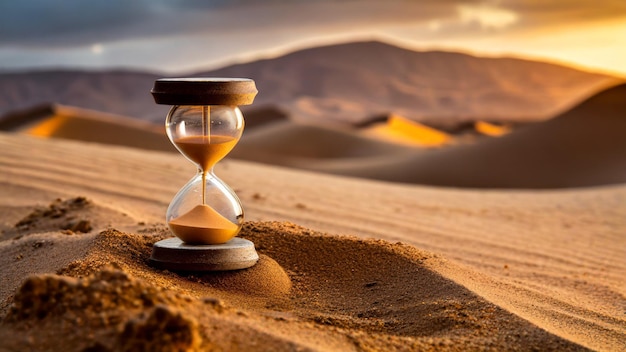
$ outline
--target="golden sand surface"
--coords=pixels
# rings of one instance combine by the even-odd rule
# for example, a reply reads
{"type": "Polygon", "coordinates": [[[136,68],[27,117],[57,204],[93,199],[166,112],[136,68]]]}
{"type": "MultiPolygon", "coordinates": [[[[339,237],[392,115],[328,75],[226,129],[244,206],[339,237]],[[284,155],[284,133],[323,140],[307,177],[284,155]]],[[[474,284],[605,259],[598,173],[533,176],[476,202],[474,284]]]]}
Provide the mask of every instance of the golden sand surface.
{"type": "Polygon", "coordinates": [[[171,235],[163,219],[168,204],[194,167],[180,155],[3,133],[0,137],[0,309],[2,350],[103,350],[327,350],[364,351],[383,350],[587,350],[619,351],[626,349],[626,286],[626,186],[620,184],[556,190],[476,190],[432,187],[365,180],[228,160],[219,163],[217,173],[241,198],[248,217],[240,236],[253,240],[262,259],[252,269],[220,274],[177,274],[148,266],[152,243],[171,235]]]}
{"type": "Polygon", "coordinates": [[[237,143],[238,139],[230,136],[213,135],[209,136],[188,136],[175,139],[174,142],[182,152],[185,155],[200,166],[205,172],[211,170],[215,164],[229,153],[237,143]]]}
{"type": "Polygon", "coordinates": [[[239,229],[238,225],[233,223],[206,204],[199,204],[187,212],[169,221],[168,225],[174,234],[186,243],[197,244],[218,244],[225,243],[236,235],[239,229]]]}
{"type": "Polygon", "coordinates": [[[385,122],[372,125],[360,132],[365,135],[398,144],[429,148],[440,147],[450,143],[454,138],[450,135],[437,129],[392,113],[385,122]]]}

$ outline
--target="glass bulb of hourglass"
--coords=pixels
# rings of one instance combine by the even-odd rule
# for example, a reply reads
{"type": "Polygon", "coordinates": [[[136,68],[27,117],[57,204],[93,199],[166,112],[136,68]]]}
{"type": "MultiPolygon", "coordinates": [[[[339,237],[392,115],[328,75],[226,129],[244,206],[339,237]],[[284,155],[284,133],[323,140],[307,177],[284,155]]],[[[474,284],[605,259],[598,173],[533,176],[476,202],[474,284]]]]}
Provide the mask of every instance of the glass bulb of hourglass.
{"type": "Polygon", "coordinates": [[[178,193],[168,208],[166,219],[171,230],[186,243],[199,244],[217,244],[226,242],[237,235],[243,222],[243,210],[240,202],[234,192],[213,173],[214,166],[232,150],[240,138],[243,130],[244,122],[240,109],[233,106],[173,106],[166,120],[166,129],[168,137],[180,152],[198,167],[198,173],[178,193]]]}
{"type": "Polygon", "coordinates": [[[220,160],[230,152],[240,138],[243,131],[244,121],[240,109],[236,107],[220,106],[174,106],[170,111],[166,120],[166,131],[169,138],[181,153],[203,170],[208,171],[220,160]]]}

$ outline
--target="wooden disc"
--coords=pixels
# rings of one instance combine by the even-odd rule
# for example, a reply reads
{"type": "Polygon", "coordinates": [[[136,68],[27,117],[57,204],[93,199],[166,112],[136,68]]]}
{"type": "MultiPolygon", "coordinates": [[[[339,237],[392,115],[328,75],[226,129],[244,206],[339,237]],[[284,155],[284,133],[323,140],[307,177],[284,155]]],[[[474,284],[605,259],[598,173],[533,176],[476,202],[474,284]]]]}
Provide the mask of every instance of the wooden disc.
{"type": "Polygon", "coordinates": [[[248,105],[252,103],[258,91],[253,80],[245,78],[218,78],[201,77],[197,78],[164,78],[156,80],[151,92],[157,104],[176,105],[224,105],[231,106],[248,105]]]}
{"type": "Polygon", "coordinates": [[[159,241],[154,244],[150,261],[153,266],[174,271],[224,271],[244,269],[255,265],[259,258],[253,243],[248,240],[236,237],[223,244],[213,245],[195,245],[185,244],[180,238],[175,237],[159,241]]]}

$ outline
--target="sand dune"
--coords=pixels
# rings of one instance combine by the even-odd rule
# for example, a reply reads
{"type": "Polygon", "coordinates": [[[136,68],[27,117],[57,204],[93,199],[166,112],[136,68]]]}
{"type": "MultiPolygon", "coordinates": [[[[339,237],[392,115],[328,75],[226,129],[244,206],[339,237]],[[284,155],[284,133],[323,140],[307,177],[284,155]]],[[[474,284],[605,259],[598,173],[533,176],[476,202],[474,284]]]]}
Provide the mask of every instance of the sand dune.
{"type": "Polygon", "coordinates": [[[120,145],[144,149],[164,151],[176,151],[168,140],[162,124],[158,125],[133,118],[80,108],[55,104],[43,104],[32,108],[14,112],[0,121],[0,131],[14,131],[40,137],[69,139],[101,144],[120,145]]]}
{"type": "MultiPolygon", "coordinates": [[[[493,136],[479,137],[461,134],[453,135],[393,115],[386,123],[353,128],[343,126],[303,124],[291,121],[274,106],[262,107],[249,118],[251,122],[238,146],[228,157],[245,160],[327,173],[396,182],[442,186],[484,188],[554,188],[583,187],[626,182],[626,140],[622,138],[626,131],[626,104],[626,85],[618,85],[600,92],[572,109],[547,122],[519,127],[509,133],[498,126],[483,123],[476,125],[493,136]],[[424,149],[435,145],[439,149],[424,149]]],[[[175,151],[164,134],[162,127],[124,117],[58,105],[46,106],[35,112],[26,112],[0,123],[0,129],[21,131],[39,136],[63,138],[157,150],[175,151]]]]}
{"type": "Polygon", "coordinates": [[[487,136],[498,137],[502,136],[511,132],[512,128],[510,125],[502,124],[495,124],[484,121],[475,121],[474,127],[477,132],[487,136]]]}
{"type": "Polygon", "coordinates": [[[149,121],[160,122],[167,112],[169,107],[154,104],[149,94],[149,90],[158,75],[150,73],[126,71],[98,71],[92,72],[81,70],[55,70],[51,71],[17,72],[13,73],[5,72],[0,75],[0,116],[15,110],[28,108],[34,105],[56,103],[138,118],[149,121]]]}
{"type": "MultiPolygon", "coordinates": [[[[492,188],[554,188],[583,187],[626,182],[626,140],[622,138],[626,131],[626,85],[618,85],[600,92],[579,105],[549,121],[517,128],[511,133],[494,125],[479,123],[477,128],[492,136],[479,138],[460,134],[452,135],[394,115],[383,125],[377,124],[356,128],[342,126],[304,124],[291,121],[275,107],[269,106],[261,108],[252,114],[250,124],[239,144],[228,157],[238,159],[342,175],[396,182],[457,187],[492,188]],[[440,149],[423,149],[434,145],[440,149]]],[[[162,127],[124,117],[59,105],[46,105],[35,111],[27,111],[0,122],[0,130],[17,130],[38,136],[62,138],[156,150],[175,151],[164,134],[162,127]]]]}
{"type": "Polygon", "coordinates": [[[550,188],[581,187],[626,182],[626,85],[618,85],[597,94],[572,109],[549,121],[517,129],[514,133],[498,138],[487,138],[478,143],[411,155],[404,154],[357,165],[316,165],[310,164],[308,168],[332,173],[399,182],[458,187],[501,188],[550,188]]]}
{"type": "Polygon", "coordinates": [[[230,156],[239,159],[285,166],[307,168],[321,162],[346,163],[389,157],[389,156],[407,153],[413,149],[362,136],[350,129],[329,126],[313,125],[306,125],[289,121],[284,121],[261,127],[249,132],[245,132],[241,140],[230,156]]]}
{"type": "Polygon", "coordinates": [[[289,118],[288,114],[275,105],[251,105],[247,106],[242,106],[241,109],[245,117],[245,130],[250,131],[256,128],[275,122],[288,120],[289,118]]]}
{"type": "Polygon", "coordinates": [[[50,349],[62,342],[71,350],[131,350],[171,346],[233,350],[381,350],[406,349],[471,350],[482,349],[625,350],[626,322],[624,316],[626,260],[623,230],[626,226],[626,186],[613,186],[557,191],[473,191],[391,184],[272,167],[238,161],[221,163],[216,173],[238,191],[247,213],[248,222],[242,235],[256,242],[263,259],[253,269],[229,275],[178,275],[145,266],[152,242],[168,235],[163,222],[166,206],[181,186],[196,172],[180,155],[0,133],[0,229],[1,233],[0,335],[6,349],[50,349]],[[83,233],[75,224],[87,220],[93,229],[83,233]],[[358,237],[330,235],[321,232],[358,237]]]}
{"type": "Polygon", "coordinates": [[[359,133],[368,136],[393,143],[421,147],[431,148],[444,146],[452,142],[453,137],[448,133],[398,115],[392,114],[382,122],[375,123],[364,126],[359,130],[359,133]]]}

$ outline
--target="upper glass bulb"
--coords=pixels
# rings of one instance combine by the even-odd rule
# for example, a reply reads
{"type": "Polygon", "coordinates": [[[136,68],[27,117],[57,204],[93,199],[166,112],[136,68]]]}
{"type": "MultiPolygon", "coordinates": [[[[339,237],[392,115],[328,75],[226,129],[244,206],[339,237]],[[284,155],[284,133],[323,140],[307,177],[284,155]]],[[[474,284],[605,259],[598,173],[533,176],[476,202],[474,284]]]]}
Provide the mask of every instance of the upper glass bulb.
{"type": "Polygon", "coordinates": [[[210,171],[216,163],[228,154],[234,147],[242,135],[244,124],[243,116],[239,108],[234,106],[173,106],[166,119],[166,132],[171,141],[181,153],[205,172],[210,171]]]}

